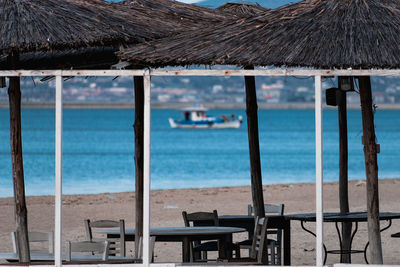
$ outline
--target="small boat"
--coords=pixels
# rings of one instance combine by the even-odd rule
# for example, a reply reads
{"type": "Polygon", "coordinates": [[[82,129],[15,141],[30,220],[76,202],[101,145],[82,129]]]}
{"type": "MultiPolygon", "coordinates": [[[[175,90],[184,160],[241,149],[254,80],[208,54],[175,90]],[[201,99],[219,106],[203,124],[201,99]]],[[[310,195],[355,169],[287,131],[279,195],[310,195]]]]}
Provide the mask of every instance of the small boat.
{"type": "Polygon", "coordinates": [[[212,128],[212,129],[235,128],[239,128],[242,122],[242,116],[237,117],[233,114],[228,117],[224,115],[220,117],[210,117],[206,115],[207,108],[202,107],[193,107],[189,108],[182,109],[184,118],[180,120],[175,120],[169,117],[169,121],[171,128],[180,128],[203,129],[208,129],[212,128]]]}

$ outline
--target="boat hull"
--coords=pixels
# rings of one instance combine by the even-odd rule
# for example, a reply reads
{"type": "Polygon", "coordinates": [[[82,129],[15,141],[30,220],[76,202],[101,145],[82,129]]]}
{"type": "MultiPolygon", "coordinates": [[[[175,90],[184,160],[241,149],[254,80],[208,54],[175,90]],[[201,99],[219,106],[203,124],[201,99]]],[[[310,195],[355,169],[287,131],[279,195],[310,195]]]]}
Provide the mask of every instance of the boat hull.
{"type": "Polygon", "coordinates": [[[225,122],[205,121],[177,121],[169,117],[169,121],[171,128],[192,129],[224,129],[235,128],[239,128],[241,124],[241,121],[237,120],[229,121],[225,122]]]}

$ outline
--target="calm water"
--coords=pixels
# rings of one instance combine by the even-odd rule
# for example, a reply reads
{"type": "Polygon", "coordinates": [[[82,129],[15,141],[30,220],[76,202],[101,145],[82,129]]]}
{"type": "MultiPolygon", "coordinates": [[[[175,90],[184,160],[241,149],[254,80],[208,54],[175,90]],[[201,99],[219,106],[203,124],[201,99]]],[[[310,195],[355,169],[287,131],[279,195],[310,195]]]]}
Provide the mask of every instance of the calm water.
{"type": "MultiPolygon", "coordinates": [[[[152,110],[151,185],[153,189],[250,185],[250,174],[245,111],[241,110],[215,110],[209,114],[216,115],[235,113],[244,117],[244,123],[240,129],[224,130],[190,130],[170,129],[167,118],[181,116],[177,110],[152,110]]],[[[64,110],[63,155],[63,191],[67,194],[129,191],[134,190],[134,137],[133,132],[134,112],[130,110],[64,110]]],[[[314,133],[314,110],[260,110],[259,114],[260,142],[263,184],[313,182],[315,178],[314,133]]],[[[27,195],[54,194],[54,110],[24,110],[22,116],[24,163],[27,195]]],[[[400,177],[400,111],[378,110],[375,117],[377,137],[381,147],[381,152],[378,156],[379,162],[379,177],[384,178],[400,177]]],[[[337,112],[328,109],[324,113],[324,181],[336,181],[338,174],[338,153],[337,112]]],[[[364,179],[364,160],[361,142],[362,130],[360,110],[350,110],[348,114],[349,140],[349,179],[364,179]]],[[[0,110],[0,196],[12,196],[12,182],[9,137],[9,110],[0,110]]]]}

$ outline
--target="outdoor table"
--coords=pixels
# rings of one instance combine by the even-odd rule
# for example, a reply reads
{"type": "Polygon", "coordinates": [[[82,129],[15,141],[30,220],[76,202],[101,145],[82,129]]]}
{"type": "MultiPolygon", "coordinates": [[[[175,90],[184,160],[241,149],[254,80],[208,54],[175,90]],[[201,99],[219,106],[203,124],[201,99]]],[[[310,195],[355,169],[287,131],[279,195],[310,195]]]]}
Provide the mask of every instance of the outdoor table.
{"type": "MultiPolygon", "coordinates": [[[[291,255],[290,224],[290,220],[287,220],[285,216],[277,215],[265,215],[268,219],[267,227],[275,229],[283,229],[283,265],[291,265],[291,255]]],[[[218,217],[220,227],[221,226],[225,226],[238,227],[245,228],[249,233],[249,238],[253,239],[252,238],[254,234],[255,218],[254,216],[246,215],[223,215],[218,217]]]]}
{"type": "MultiPolygon", "coordinates": [[[[367,212],[350,212],[345,214],[337,213],[323,213],[323,222],[331,222],[335,223],[336,230],[337,230],[340,248],[339,250],[327,250],[325,245],[323,245],[325,253],[324,260],[324,265],[327,258],[327,253],[334,254],[340,254],[341,258],[339,262],[344,263],[344,255],[348,254],[359,253],[363,253],[364,255],[365,262],[368,263],[367,256],[367,249],[369,245],[369,242],[367,242],[363,250],[352,250],[351,247],[353,239],[358,229],[358,222],[367,222],[368,219],[367,212]],[[343,250],[342,238],[339,227],[339,223],[343,223],[344,222],[350,222],[355,224],[355,227],[351,235],[350,246],[349,250],[343,250]]],[[[316,235],[311,230],[307,229],[304,225],[305,222],[316,222],[316,213],[306,213],[304,214],[295,214],[285,215],[286,218],[290,220],[300,220],[302,229],[316,237],[316,235]]],[[[381,212],[378,219],[388,221],[388,225],[381,229],[380,232],[387,230],[392,224],[392,219],[400,219],[400,213],[385,212],[381,212]]]]}
{"type": "MultiPolygon", "coordinates": [[[[155,237],[155,241],[168,242],[182,242],[182,258],[183,262],[190,262],[190,243],[194,241],[211,240],[219,240],[219,258],[232,258],[232,234],[247,231],[243,228],[233,227],[219,227],[214,226],[210,227],[170,227],[150,228],[150,235],[155,237]]],[[[115,238],[119,236],[119,230],[113,229],[105,229],[103,230],[96,230],[97,233],[106,233],[108,238],[115,238]]],[[[129,228],[125,230],[125,241],[135,241],[135,228],[129,228]]]]}

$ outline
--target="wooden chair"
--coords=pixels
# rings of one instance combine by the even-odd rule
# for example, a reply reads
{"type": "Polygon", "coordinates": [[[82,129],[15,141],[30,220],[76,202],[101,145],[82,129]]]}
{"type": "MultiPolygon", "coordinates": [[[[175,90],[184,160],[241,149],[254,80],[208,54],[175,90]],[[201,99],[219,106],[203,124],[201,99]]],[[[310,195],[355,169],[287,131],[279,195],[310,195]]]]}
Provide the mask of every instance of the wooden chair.
{"type": "Polygon", "coordinates": [[[236,258],[230,259],[218,259],[219,262],[227,262],[234,263],[234,262],[242,264],[269,264],[268,257],[268,253],[266,253],[265,247],[267,243],[267,224],[268,218],[260,218],[258,217],[256,218],[254,234],[252,239],[251,252],[249,257],[236,258]]]}
{"type": "MultiPolygon", "coordinates": [[[[273,238],[268,240],[268,245],[270,250],[272,250],[274,246],[275,255],[275,259],[271,261],[273,265],[274,264],[281,265],[282,237],[282,229],[269,229],[268,228],[267,233],[269,237],[273,236],[273,238]]],[[[264,206],[265,214],[266,216],[271,215],[284,215],[284,204],[275,205],[271,204],[265,204],[264,206]]],[[[248,205],[248,215],[250,215],[254,216],[254,212],[253,207],[252,205],[248,205]]],[[[246,248],[250,248],[249,244],[246,248]]]]}
{"type": "MultiPolygon", "coordinates": [[[[151,260],[151,262],[154,262],[154,254],[155,240],[155,236],[150,236],[150,244],[149,257],[151,260]]],[[[139,240],[139,244],[137,256],[138,258],[142,259],[143,255],[143,246],[142,237],[140,237],[139,240]]]]}
{"type": "Polygon", "coordinates": [[[85,225],[86,235],[87,241],[102,241],[106,240],[109,241],[109,255],[119,255],[124,257],[126,256],[125,239],[125,224],[123,219],[118,221],[106,220],[100,220],[91,222],[89,219],[85,220],[85,225]],[[120,237],[116,238],[94,237],[92,229],[96,228],[100,229],[103,228],[119,228],[119,236],[120,237]]]}
{"type": "MultiPolygon", "coordinates": [[[[85,241],[75,242],[67,241],[67,246],[66,261],[70,262],[72,259],[72,253],[86,253],[88,257],[84,257],[78,259],[84,261],[90,261],[92,260],[97,261],[101,259],[99,258],[93,256],[96,254],[101,254],[101,258],[102,261],[106,261],[108,260],[108,256],[109,242],[106,240],[102,241],[95,241],[97,242],[89,241],[85,241]]],[[[78,260],[75,257],[74,260],[78,260]]]]}
{"type": "MultiPolygon", "coordinates": [[[[39,253],[44,253],[53,254],[54,252],[54,235],[53,231],[48,231],[50,232],[28,232],[28,237],[30,245],[30,252],[39,253]],[[39,246],[36,246],[30,243],[34,243],[39,246]]],[[[14,253],[18,254],[18,244],[16,236],[16,232],[12,232],[11,235],[12,236],[13,248],[14,253]]]]}
{"type": "MultiPolygon", "coordinates": [[[[188,213],[185,211],[182,212],[184,223],[186,227],[197,226],[219,226],[218,215],[217,211],[215,210],[212,212],[200,212],[188,213]]],[[[207,251],[218,251],[218,241],[211,241],[200,243],[202,242],[195,241],[191,246],[191,261],[207,261],[207,251]],[[201,257],[199,256],[201,252],[201,257]]]]}

